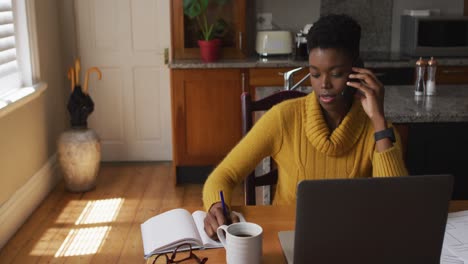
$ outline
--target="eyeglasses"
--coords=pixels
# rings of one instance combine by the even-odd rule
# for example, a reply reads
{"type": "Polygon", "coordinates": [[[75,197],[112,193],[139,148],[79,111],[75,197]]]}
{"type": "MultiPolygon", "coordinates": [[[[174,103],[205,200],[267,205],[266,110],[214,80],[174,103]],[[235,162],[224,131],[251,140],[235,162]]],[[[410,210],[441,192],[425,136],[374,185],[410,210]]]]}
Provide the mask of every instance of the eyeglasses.
{"type": "Polygon", "coordinates": [[[189,243],[184,243],[175,248],[171,255],[170,254],[170,258],[167,253],[158,254],[154,260],[153,260],[152,264],[172,264],[185,263],[190,264],[188,263],[205,264],[209,258],[205,257],[201,259],[192,252],[192,247],[189,243]]]}

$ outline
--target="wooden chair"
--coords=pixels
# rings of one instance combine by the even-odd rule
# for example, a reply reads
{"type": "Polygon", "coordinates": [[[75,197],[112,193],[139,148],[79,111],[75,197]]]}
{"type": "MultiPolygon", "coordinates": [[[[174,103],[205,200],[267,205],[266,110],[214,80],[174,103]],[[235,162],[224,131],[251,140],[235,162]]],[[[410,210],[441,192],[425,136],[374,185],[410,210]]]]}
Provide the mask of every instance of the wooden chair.
{"type": "MultiPolygon", "coordinates": [[[[306,93],[295,91],[281,91],[256,101],[253,101],[250,94],[247,92],[242,93],[241,97],[242,109],[242,130],[244,137],[253,126],[253,116],[255,112],[268,110],[273,106],[285,100],[301,97],[306,95],[306,93]]],[[[251,172],[247,177],[244,182],[245,204],[248,205],[256,205],[256,195],[255,188],[258,186],[271,186],[277,183],[278,173],[272,164],[273,163],[270,159],[270,171],[262,175],[255,175],[255,171],[251,172]]]]}

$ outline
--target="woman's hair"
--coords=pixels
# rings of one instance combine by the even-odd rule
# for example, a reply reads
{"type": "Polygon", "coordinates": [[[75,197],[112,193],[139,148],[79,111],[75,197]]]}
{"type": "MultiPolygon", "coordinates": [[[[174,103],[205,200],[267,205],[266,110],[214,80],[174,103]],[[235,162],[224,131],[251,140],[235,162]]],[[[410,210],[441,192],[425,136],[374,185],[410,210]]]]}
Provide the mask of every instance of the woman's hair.
{"type": "Polygon", "coordinates": [[[359,51],[361,32],[361,27],[354,19],[347,15],[343,15],[331,14],[320,18],[317,22],[315,22],[309,31],[307,37],[307,44],[308,52],[315,48],[320,48],[324,49],[331,48],[342,50],[354,61],[359,57],[359,51]]]}

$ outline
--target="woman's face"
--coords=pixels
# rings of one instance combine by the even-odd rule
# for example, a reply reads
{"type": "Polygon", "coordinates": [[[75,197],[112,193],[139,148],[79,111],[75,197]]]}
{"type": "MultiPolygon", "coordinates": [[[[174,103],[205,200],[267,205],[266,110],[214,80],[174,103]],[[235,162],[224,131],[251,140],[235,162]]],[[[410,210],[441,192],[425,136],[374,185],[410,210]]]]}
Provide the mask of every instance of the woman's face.
{"type": "Polygon", "coordinates": [[[311,77],[310,77],[312,86],[321,106],[328,112],[342,112],[349,103],[352,97],[346,92],[343,94],[344,89],[349,89],[346,84],[348,77],[352,70],[352,63],[350,57],[340,50],[332,48],[323,49],[319,48],[315,48],[310,51],[309,57],[309,61],[311,77]]]}

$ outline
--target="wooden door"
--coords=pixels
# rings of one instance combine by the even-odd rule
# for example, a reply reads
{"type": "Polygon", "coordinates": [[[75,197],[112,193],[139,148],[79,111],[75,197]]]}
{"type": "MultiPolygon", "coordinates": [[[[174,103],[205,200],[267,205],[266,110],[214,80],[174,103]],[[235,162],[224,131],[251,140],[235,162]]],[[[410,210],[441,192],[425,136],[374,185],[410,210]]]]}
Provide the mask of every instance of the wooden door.
{"type": "Polygon", "coordinates": [[[240,97],[244,83],[242,70],[238,69],[216,70],[171,70],[174,150],[174,165],[214,165],[221,161],[224,157],[237,143],[241,137],[241,110],[240,97]]]}
{"type": "Polygon", "coordinates": [[[102,141],[102,156],[104,161],[151,160],[170,160],[172,155],[170,124],[170,103],[169,71],[164,62],[164,50],[170,46],[169,14],[170,6],[169,0],[76,0],[75,6],[79,56],[84,70],[94,65],[101,69],[103,76],[102,81],[90,78],[90,93],[95,103],[95,112],[90,116],[89,126],[97,131],[102,141]]]}

